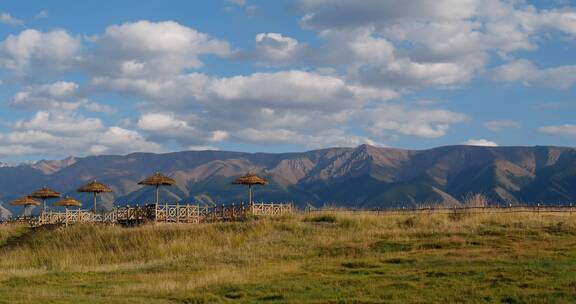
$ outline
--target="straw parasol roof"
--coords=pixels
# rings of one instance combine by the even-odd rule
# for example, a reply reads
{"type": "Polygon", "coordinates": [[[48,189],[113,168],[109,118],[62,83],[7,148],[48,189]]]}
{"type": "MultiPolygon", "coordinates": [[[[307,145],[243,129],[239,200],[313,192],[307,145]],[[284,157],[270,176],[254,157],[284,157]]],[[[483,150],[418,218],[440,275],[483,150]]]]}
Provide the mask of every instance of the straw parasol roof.
{"type": "Polygon", "coordinates": [[[43,187],[31,193],[30,197],[37,198],[45,199],[50,198],[57,198],[61,197],[61,194],[48,187],[43,187]]]}
{"type": "Polygon", "coordinates": [[[93,206],[92,211],[95,215],[97,208],[97,193],[110,192],[114,192],[111,188],[104,184],[96,181],[97,180],[93,180],[93,181],[77,189],[78,192],[84,192],[93,193],[93,206]]]}
{"type": "Polygon", "coordinates": [[[140,185],[146,185],[163,186],[161,185],[171,186],[175,184],[175,180],[162,174],[158,172],[157,172],[152,175],[137,183],[140,185]]]}
{"type": "Polygon", "coordinates": [[[108,192],[112,192],[112,189],[110,188],[106,185],[95,180],[77,189],[78,192],[99,193],[108,192]]]}
{"type": "Polygon", "coordinates": [[[155,172],[154,174],[150,176],[139,182],[137,183],[140,185],[144,185],[155,186],[156,188],[156,208],[158,207],[159,201],[159,187],[162,186],[171,186],[176,184],[175,180],[162,174],[158,172],[155,172]]]}
{"type": "Polygon", "coordinates": [[[14,200],[10,203],[13,205],[18,206],[27,206],[32,205],[36,206],[40,205],[40,203],[29,196],[25,196],[14,200]]]}
{"type": "Polygon", "coordinates": [[[234,181],[233,180],[233,184],[250,185],[267,185],[268,183],[267,181],[260,177],[254,174],[249,173],[238,178],[234,181]]]}
{"type": "Polygon", "coordinates": [[[73,206],[80,207],[81,205],[81,204],[78,200],[71,198],[67,197],[60,200],[53,204],[53,206],[63,206],[68,207],[73,206]]]}
{"type": "Polygon", "coordinates": [[[252,189],[251,189],[253,185],[267,185],[268,183],[267,181],[260,177],[254,174],[250,173],[247,174],[242,176],[233,181],[233,184],[246,185],[248,186],[249,190],[249,203],[252,204],[252,189]]]}

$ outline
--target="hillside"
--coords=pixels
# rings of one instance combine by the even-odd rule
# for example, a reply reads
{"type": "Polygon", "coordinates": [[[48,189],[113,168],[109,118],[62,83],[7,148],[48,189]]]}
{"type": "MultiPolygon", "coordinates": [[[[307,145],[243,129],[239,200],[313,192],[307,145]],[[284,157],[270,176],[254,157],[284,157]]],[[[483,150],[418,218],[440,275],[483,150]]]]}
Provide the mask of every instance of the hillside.
{"type": "MultiPolygon", "coordinates": [[[[332,148],[299,153],[250,153],[215,151],[191,151],[162,154],[138,153],[122,156],[94,156],[82,158],[70,158],[59,161],[44,161],[32,164],[0,168],[0,199],[6,203],[45,184],[67,194],[87,201],[88,195],[78,195],[74,190],[83,183],[95,179],[111,185],[115,193],[104,196],[105,205],[109,207],[113,201],[119,204],[131,204],[148,202],[153,198],[152,189],[136,185],[138,181],[157,170],[175,178],[178,186],[163,189],[161,196],[164,201],[199,202],[208,204],[238,202],[246,199],[246,189],[230,184],[234,178],[249,171],[257,173],[270,180],[270,186],[255,188],[254,199],[265,201],[292,201],[301,207],[309,203],[319,205],[329,203],[352,207],[379,207],[408,206],[425,203],[455,202],[470,193],[483,192],[494,202],[563,203],[576,201],[576,149],[564,147],[496,147],[450,146],[418,151],[383,148],[363,145],[355,148],[332,148]]],[[[15,210],[5,203],[4,208],[15,210]]]]}
{"type": "Polygon", "coordinates": [[[300,215],[270,219],[253,219],[243,222],[179,225],[148,225],[128,229],[115,226],[75,225],[65,229],[30,229],[18,226],[0,225],[0,303],[261,303],[471,303],[574,303],[576,282],[575,215],[567,213],[464,214],[456,217],[435,213],[431,214],[379,215],[300,215]]]}

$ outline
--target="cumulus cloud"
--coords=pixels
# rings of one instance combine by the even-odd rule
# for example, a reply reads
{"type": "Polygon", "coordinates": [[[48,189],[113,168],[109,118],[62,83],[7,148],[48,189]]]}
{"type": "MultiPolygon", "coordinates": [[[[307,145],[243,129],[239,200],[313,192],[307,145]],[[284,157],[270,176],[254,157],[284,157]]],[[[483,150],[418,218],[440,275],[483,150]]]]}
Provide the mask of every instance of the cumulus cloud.
{"type": "MultiPolygon", "coordinates": [[[[431,86],[458,86],[466,83],[483,70],[494,52],[504,59],[517,50],[530,51],[538,47],[539,35],[548,31],[555,31],[570,35],[576,34],[576,12],[566,9],[538,10],[533,6],[521,1],[481,0],[416,1],[384,0],[360,0],[356,1],[334,0],[299,0],[295,6],[305,14],[301,21],[303,27],[317,31],[326,41],[326,46],[318,50],[317,58],[330,58],[334,62],[349,62],[351,58],[356,58],[356,64],[347,68],[351,78],[370,85],[415,88],[431,86]],[[362,40],[373,42],[365,50],[371,53],[379,52],[386,56],[359,56],[354,46],[358,41],[354,36],[363,36],[362,40]],[[364,58],[364,63],[356,57],[364,58]]],[[[549,71],[554,74],[568,71],[549,71]]]]}
{"type": "Polygon", "coordinates": [[[23,25],[24,23],[23,21],[12,16],[11,15],[11,14],[5,12],[1,12],[3,13],[0,13],[0,23],[2,23],[10,25],[23,25]]]}
{"type": "Polygon", "coordinates": [[[228,56],[231,52],[229,44],[225,41],[215,39],[206,34],[173,21],[153,22],[141,21],[108,26],[103,35],[92,39],[96,49],[91,60],[94,64],[88,66],[92,71],[98,74],[140,78],[157,78],[177,74],[186,69],[199,68],[204,64],[199,57],[205,55],[228,56]]]}
{"type": "Polygon", "coordinates": [[[89,133],[103,129],[103,125],[99,118],[86,118],[78,115],[60,114],[52,113],[44,111],[40,111],[35,114],[33,118],[27,121],[23,120],[17,121],[14,126],[14,129],[19,130],[32,130],[49,132],[50,134],[65,135],[80,135],[89,133]]]}
{"type": "Polygon", "coordinates": [[[497,147],[498,145],[498,144],[492,141],[485,139],[469,139],[463,143],[464,145],[477,146],[493,147],[497,147]]]}
{"type": "Polygon", "coordinates": [[[576,136],[576,124],[565,124],[561,125],[552,125],[540,127],[538,130],[540,133],[554,135],[559,135],[572,137],[576,136]]]}
{"type": "Polygon", "coordinates": [[[301,45],[296,39],[285,36],[279,33],[260,33],[256,35],[255,41],[256,43],[254,52],[243,55],[258,62],[277,64],[283,64],[292,63],[300,59],[304,55],[302,55],[305,50],[305,46],[301,45]]]}
{"type": "Polygon", "coordinates": [[[516,128],[520,126],[519,122],[511,120],[493,120],[495,121],[491,121],[484,123],[484,127],[489,130],[493,132],[499,132],[502,130],[512,128],[516,128]]]}
{"type": "Polygon", "coordinates": [[[531,86],[555,88],[566,89],[572,87],[576,81],[576,65],[568,65],[556,67],[540,69],[533,62],[526,60],[520,59],[502,65],[496,68],[494,72],[494,78],[497,80],[507,82],[519,82],[526,86],[531,86]]]}
{"type": "Polygon", "coordinates": [[[369,121],[369,129],[374,135],[382,137],[387,135],[390,131],[398,134],[414,136],[424,138],[432,138],[444,136],[451,125],[465,121],[467,117],[464,114],[441,109],[417,108],[411,108],[399,105],[387,105],[372,109],[365,116],[365,121],[369,121]]]}
{"type": "Polygon", "coordinates": [[[382,102],[398,96],[395,92],[385,89],[368,88],[351,84],[338,77],[294,70],[269,73],[256,73],[244,76],[222,77],[212,77],[202,74],[194,73],[163,80],[146,80],[99,78],[93,84],[95,88],[135,95],[147,101],[144,107],[148,113],[141,115],[137,124],[139,129],[159,140],[166,138],[176,139],[182,143],[198,145],[227,139],[254,143],[295,142],[310,145],[319,142],[318,136],[330,128],[332,141],[342,143],[346,136],[341,134],[334,135],[340,124],[346,123],[371,102],[382,102]],[[195,109],[192,114],[181,109],[195,109]]]}
{"type": "Polygon", "coordinates": [[[51,84],[37,85],[27,86],[9,99],[9,104],[14,107],[26,109],[41,110],[61,110],[66,111],[77,110],[82,108],[89,111],[95,112],[112,113],[114,110],[109,106],[93,102],[86,98],[80,90],[80,86],[76,82],[59,81],[51,84]]]}
{"type": "Polygon", "coordinates": [[[110,154],[121,154],[140,151],[148,151],[159,152],[163,151],[162,147],[158,144],[147,140],[144,136],[136,131],[116,126],[107,127],[97,118],[86,117],[72,113],[52,113],[41,111],[35,114],[30,120],[20,120],[13,124],[11,132],[0,133],[0,145],[7,148],[0,152],[2,156],[39,154],[46,155],[88,155],[109,153],[110,154]]]}
{"type": "Polygon", "coordinates": [[[36,72],[44,70],[51,71],[63,71],[75,65],[79,60],[79,53],[81,49],[81,41],[77,38],[73,37],[63,30],[55,30],[45,33],[32,29],[27,29],[16,35],[10,35],[4,40],[0,42],[0,67],[12,70],[19,75],[25,75],[32,71],[36,72]]]}
{"type": "MultiPolygon", "coordinates": [[[[227,139],[229,136],[228,132],[221,130],[214,130],[214,131],[198,129],[192,126],[190,126],[186,120],[177,117],[172,113],[144,113],[139,118],[137,124],[138,129],[149,135],[154,139],[161,141],[168,139],[175,139],[185,146],[201,146],[201,144],[208,142],[219,142],[227,139]]],[[[193,120],[189,116],[188,120],[193,120]]]]}
{"type": "Polygon", "coordinates": [[[183,104],[190,105],[189,101],[196,101],[195,105],[210,106],[219,106],[226,105],[238,107],[242,106],[299,109],[303,108],[307,109],[322,108],[335,111],[352,106],[361,106],[363,102],[371,100],[388,100],[398,96],[396,92],[386,89],[378,89],[354,85],[338,77],[303,71],[293,70],[268,73],[256,73],[246,76],[220,77],[211,77],[205,74],[195,73],[159,80],[152,80],[102,77],[94,79],[92,84],[97,88],[137,95],[147,100],[163,104],[183,104]]]}

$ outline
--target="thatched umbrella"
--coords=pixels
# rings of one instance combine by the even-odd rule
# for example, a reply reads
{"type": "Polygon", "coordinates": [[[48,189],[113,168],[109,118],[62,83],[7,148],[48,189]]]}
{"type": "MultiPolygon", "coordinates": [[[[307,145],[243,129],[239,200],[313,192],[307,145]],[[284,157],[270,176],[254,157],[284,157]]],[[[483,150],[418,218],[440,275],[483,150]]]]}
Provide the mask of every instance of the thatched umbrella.
{"type": "Polygon", "coordinates": [[[17,206],[24,206],[23,216],[27,215],[26,214],[26,212],[29,206],[36,206],[40,205],[40,203],[29,196],[25,196],[25,197],[18,198],[11,202],[12,205],[17,206]]]}
{"type": "Polygon", "coordinates": [[[77,200],[72,198],[66,197],[54,203],[53,206],[64,206],[65,208],[66,216],[65,221],[65,225],[68,226],[68,207],[74,206],[79,207],[81,207],[81,203],[77,200]]]}
{"type": "Polygon", "coordinates": [[[99,193],[108,192],[112,192],[112,189],[107,186],[107,185],[100,183],[95,180],[93,180],[93,181],[77,189],[78,192],[93,193],[93,213],[96,213],[97,203],[97,194],[99,193]]]}
{"type": "Polygon", "coordinates": [[[157,172],[152,175],[146,178],[138,183],[140,185],[144,185],[155,186],[156,188],[156,208],[158,207],[159,201],[159,187],[162,186],[171,186],[175,184],[175,180],[162,174],[158,172],[157,172]]]}
{"type": "Polygon", "coordinates": [[[30,197],[42,199],[43,203],[43,211],[45,211],[47,206],[46,205],[46,199],[54,198],[58,198],[61,197],[61,194],[48,187],[45,186],[31,193],[30,197]]]}
{"type": "Polygon", "coordinates": [[[254,174],[249,173],[247,174],[242,176],[233,181],[233,184],[248,185],[249,191],[249,202],[251,205],[252,201],[252,194],[251,187],[254,185],[265,185],[269,183],[265,180],[254,174]]]}

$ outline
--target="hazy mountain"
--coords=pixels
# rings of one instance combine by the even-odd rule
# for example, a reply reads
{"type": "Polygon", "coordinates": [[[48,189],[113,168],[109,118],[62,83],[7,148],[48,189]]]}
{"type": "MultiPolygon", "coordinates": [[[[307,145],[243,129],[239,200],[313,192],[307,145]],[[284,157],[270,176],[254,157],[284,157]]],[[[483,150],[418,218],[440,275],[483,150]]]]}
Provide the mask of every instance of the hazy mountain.
{"type": "Polygon", "coordinates": [[[115,193],[103,196],[104,206],[111,206],[112,201],[118,204],[132,204],[150,202],[154,198],[153,189],[139,186],[137,182],[156,170],[177,179],[177,186],[162,188],[162,201],[200,202],[208,204],[246,201],[246,188],[230,184],[234,178],[249,171],[262,175],[271,182],[268,186],[254,188],[254,200],[265,201],[292,201],[301,206],[311,203],[316,205],[329,204],[358,207],[376,207],[409,206],[426,203],[455,202],[470,193],[484,192],[493,202],[564,203],[576,201],[576,149],[563,147],[494,147],[450,146],[418,151],[383,148],[363,145],[356,148],[332,148],[299,153],[248,153],[217,151],[180,152],[163,154],[138,153],[122,156],[96,156],[81,158],[70,158],[60,161],[46,161],[13,167],[0,167],[0,199],[6,202],[23,195],[41,186],[46,185],[88,202],[90,196],[76,194],[75,189],[82,184],[94,179],[110,184],[115,193]]]}

